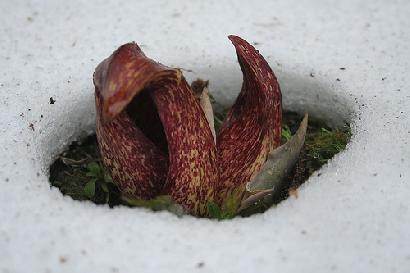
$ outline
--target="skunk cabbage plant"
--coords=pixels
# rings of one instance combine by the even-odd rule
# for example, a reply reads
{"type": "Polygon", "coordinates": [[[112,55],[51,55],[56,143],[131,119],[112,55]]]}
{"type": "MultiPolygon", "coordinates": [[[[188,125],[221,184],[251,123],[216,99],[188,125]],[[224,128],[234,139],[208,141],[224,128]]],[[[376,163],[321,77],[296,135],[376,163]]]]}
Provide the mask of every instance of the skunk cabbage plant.
{"type": "Polygon", "coordinates": [[[283,180],[295,162],[304,141],[307,123],[306,116],[296,135],[287,143],[281,146],[282,113],[281,92],[277,79],[266,61],[253,46],[238,36],[228,36],[235,48],[243,74],[243,86],[217,135],[214,128],[212,107],[208,95],[207,82],[198,80],[189,85],[179,69],[168,67],[148,58],[136,43],[129,43],[121,46],[113,54],[98,65],[94,74],[96,117],[96,133],[103,162],[124,197],[147,200],[162,195],[168,195],[188,213],[197,216],[209,216],[208,204],[211,202],[220,205],[233,194],[239,199],[238,211],[257,201],[268,197],[283,180]]]}

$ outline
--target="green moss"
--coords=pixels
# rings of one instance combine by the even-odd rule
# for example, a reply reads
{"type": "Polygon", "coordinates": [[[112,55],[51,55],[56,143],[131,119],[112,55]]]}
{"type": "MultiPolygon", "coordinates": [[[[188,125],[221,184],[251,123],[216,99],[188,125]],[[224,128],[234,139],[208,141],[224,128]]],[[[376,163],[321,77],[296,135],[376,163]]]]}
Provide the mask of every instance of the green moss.
{"type": "MultiPolygon", "coordinates": [[[[292,174],[292,182],[290,186],[292,188],[296,188],[306,180],[314,172],[326,163],[338,153],[344,150],[351,137],[351,130],[347,123],[343,127],[337,128],[330,128],[325,122],[313,118],[309,118],[309,122],[305,140],[305,144],[302,150],[298,161],[292,174]]],[[[283,127],[289,126],[292,134],[294,134],[300,121],[302,117],[293,112],[285,112],[283,119],[283,127]]]]}
{"type": "Polygon", "coordinates": [[[319,168],[324,164],[336,154],[343,150],[346,146],[351,136],[351,133],[348,127],[335,129],[327,129],[323,126],[319,131],[308,134],[305,141],[306,153],[307,160],[306,164],[306,168],[308,169],[310,174],[319,168]]]}
{"type": "Polygon", "coordinates": [[[75,200],[89,200],[97,204],[108,204],[112,207],[121,203],[121,196],[117,186],[113,183],[109,174],[103,169],[95,135],[88,137],[80,142],[73,142],[69,147],[50,167],[50,182],[52,186],[58,187],[63,194],[71,196],[75,200]]]}
{"type": "MultiPolygon", "coordinates": [[[[118,189],[107,172],[104,170],[98,150],[96,136],[92,135],[78,142],[73,142],[68,148],[50,167],[50,182],[52,186],[58,187],[63,194],[71,196],[75,200],[89,200],[97,204],[107,204],[111,207],[118,205],[135,206],[149,208],[155,211],[160,210],[168,210],[178,215],[182,214],[181,208],[171,200],[169,196],[161,196],[152,200],[139,200],[122,198],[118,189]]],[[[289,189],[295,189],[306,180],[313,172],[317,170],[336,154],[343,150],[350,139],[351,134],[349,126],[332,129],[323,122],[310,119],[304,148],[296,165],[287,179],[289,183],[274,196],[274,203],[278,203],[289,196],[289,189]]],[[[236,216],[236,209],[240,206],[234,193],[231,198],[227,198],[220,208],[217,204],[209,201],[208,208],[212,219],[229,219],[236,216]]],[[[282,139],[285,143],[296,130],[303,116],[290,112],[284,112],[283,119],[282,139]]],[[[240,213],[244,216],[265,211],[268,207],[261,202],[240,213]]],[[[227,113],[226,109],[215,113],[215,127],[218,132],[227,113]]]]}
{"type": "MultiPolygon", "coordinates": [[[[327,126],[325,122],[309,118],[309,123],[305,139],[305,144],[296,163],[294,168],[286,179],[287,183],[282,188],[277,191],[273,197],[273,204],[277,204],[283,200],[289,197],[290,193],[297,193],[297,188],[307,180],[313,173],[319,169],[338,153],[345,149],[350,139],[351,135],[350,127],[346,125],[340,128],[331,128],[327,126]]],[[[285,143],[296,131],[302,118],[303,117],[293,112],[285,112],[283,115],[282,142],[285,143]]],[[[240,213],[241,216],[246,217],[256,213],[262,213],[272,206],[260,201],[240,213]]]]}

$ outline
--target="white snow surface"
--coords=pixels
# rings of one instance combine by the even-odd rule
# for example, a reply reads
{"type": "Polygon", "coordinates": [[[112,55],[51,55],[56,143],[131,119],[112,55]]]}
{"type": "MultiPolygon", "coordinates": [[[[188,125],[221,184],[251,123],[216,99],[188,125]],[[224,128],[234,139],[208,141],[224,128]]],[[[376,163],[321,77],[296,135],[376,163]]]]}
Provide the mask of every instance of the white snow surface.
{"type": "Polygon", "coordinates": [[[0,272],[335,272],[410,272],[410,50],[410,1],[295,1],[215,1],[131,1],[127,2],[88,0],[54,1],[4,1],[0,1],[0,131],[0,272]],[[225,104],[233,101],[240,89],[242,77],[233,47],[227,38],[228,34],[236,34],[255,44],[273,68],[282,86],[285,107],[326,119],[333,124],[351,121],[353,137],[347,148],[311,177],[299,190],[298,198],[292,197],[261,215],[221,222],[187,216],[180,218],[166,212],[154,213],[144,209],[113,208],[75,201],[48,185],[48,168],[58,154],[72,141],[93,131],[95,114],[92,76],[95,66],[123,43],[135,40],[150,57],[168,65],[193,71],[184,73],[189,80],[199,77],[210,80],[211,90],[225,104]],[[49,105],[50,96],[57,101],[49,105]]]}

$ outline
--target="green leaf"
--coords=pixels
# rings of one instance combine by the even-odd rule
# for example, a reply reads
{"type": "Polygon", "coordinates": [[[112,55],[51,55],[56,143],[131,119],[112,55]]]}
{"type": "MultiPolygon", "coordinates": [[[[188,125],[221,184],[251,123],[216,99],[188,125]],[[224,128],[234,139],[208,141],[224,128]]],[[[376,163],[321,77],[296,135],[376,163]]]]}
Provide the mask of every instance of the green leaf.
{"type": "Polygon", "coordinates": [[[104,181],[107,183],[113,183],[113,181],[111,175],[106,171],[104,171],[104,181]]]}
{"type": "Polygon", "coordinates": [[[92,172],[87,172],[86,175],[88,177],[93,177],[97,178],[99,176],[94,173],[92,172]]]}
{"type": "Polygon", "coordinates": [[[220,219],[229,219],[234,218],[237,214],[238,209],[240,206],[243,195],[244,192],[242,188],[236,188],[238,189],[234,189],[231,193],[230,192],[224,200],[222,206],[220,219]]]}
{"type": "Polygon", "coordinates": [[[109,190],[107,185],[105,184],[107,183],[102,183],[100,184],[102,189],[105,193],[109,193],[109,190]]]}
{"type": "Polygon", "coordinates": [[[290,128],[286,125],[285,124],[282,128],[282,138],[286,139],[285,140],[285,141],[289,141],[292,135],[291,132],[290,128]]]}
{"type": "Polygon", "coordinates": [[[218,205],[213,201],[208,201],[207,205],[208,211],[208,215],[209,213],[210,218],[220,219],[221,215],[221,211],[218,205]]]}
{"type": "MultiPolygon", "coordinates": [[[[97,162],[93,161],[94,162],[90,162],[87,166],[87,171],[88,169],[89,173],[94,174],[95,177],[99,177],[101,173],[101,169],[100,165],[97,162]]],[[[88,174],[87,176],[89,176],[88,174]]]]}
{"type": "Polygon", "coordinates": [[[106,183],[104,182],[100,183],[99,184],[101,188],[105,193],[105,203],[109,203],[110,197],[110,192],[108,187],[106,183]]]}
{"type": "Polygon", "coordinates": [[[96,178],[93,178],[84,186],[83,190],[85,195],[89,198],[93,198],[95,194],[96,178]]]}

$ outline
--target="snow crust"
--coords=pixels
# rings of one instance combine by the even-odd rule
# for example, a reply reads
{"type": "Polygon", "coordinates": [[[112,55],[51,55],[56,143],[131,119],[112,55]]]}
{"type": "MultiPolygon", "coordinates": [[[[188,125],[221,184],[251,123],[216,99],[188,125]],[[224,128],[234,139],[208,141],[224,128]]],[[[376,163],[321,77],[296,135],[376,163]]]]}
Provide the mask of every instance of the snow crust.
{"type": "Polygon", "coordinates": [[[0,272],[315,272],[410,272],[410,83],[410,31],[410,1],[308,1],[215,1],[132,1],[121,3],[114,1],[63,1],[0,1],[0,34],[0,235],[0,272]],[[120,45],[133,40],[140,44],[147,55],[165,64],[190,70],[184,73],[189,80],[199,77],[210,80],[210,90],[223,102],[230,103],[239,91],[242,78],[233,47],[226,37],[234,33],[254,43],[272,66],[281,84],[286,108],[321,116],[336,125],[346,121],[352,122],[353,138],[347,149],[309,179],[299,191],[299,197],[289,199],[262,215],[222,222],[188,217],[178,218],[166,212],[152,213],[143,209],[114,208],[74,201],[48,185],[48,167],[53,160],[71,141],[91,132],[94,127],[94,111],[92,74],[96,65],[120,45]],[[50,96],[57,101],[53,104],[48,103],[50,96]]]}

